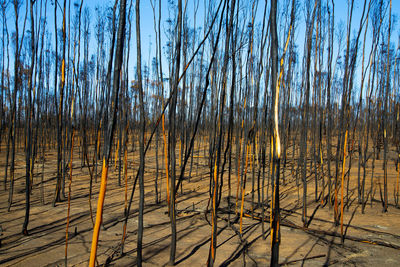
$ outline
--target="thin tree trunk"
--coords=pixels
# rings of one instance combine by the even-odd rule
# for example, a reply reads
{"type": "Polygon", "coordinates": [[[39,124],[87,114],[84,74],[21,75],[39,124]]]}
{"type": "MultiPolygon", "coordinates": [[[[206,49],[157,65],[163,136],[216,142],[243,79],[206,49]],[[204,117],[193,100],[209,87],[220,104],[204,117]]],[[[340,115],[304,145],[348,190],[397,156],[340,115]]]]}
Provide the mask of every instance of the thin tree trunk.
{"type": "Polygon", "coordinates": [[[34,13],[33,9],[34,4],[34,0],[30,0],[30,5],[31,27],[31,45],[32,59],[29,72],[28,83],[28,118],[26,134],[26,160],[25,193],[26,197],[25,210],[25,216],[23,225],[22,230],[23,235],[28,235],[29,214],[30,210],[31,175],[31,165],[33,160],[32,155],[32,118],[33,114],[32,107],[32,91],[34,90],[33,85],[33,74],[35,63],[35,41],[34,36],[35,36],[34,13]]]}
{"type": "Polygon", "coordinates": [[[110,108],[111,114],[110,119],[105,127],[107,127],[107,134],[105,137],[105,148],[103,158],[103,163],[101,184],[97,208],[96,218],[96,222],[94,227],[91,250],[89,265],[91,267],[95,267],[96,254],[101,222],[102,222],[103,207],[105,196],[109,163],[112,147],[113,138],[118,110],[118,105],[120,78],[120,73],[122,64],[125,35],[126,11],[126,0],[121,0],[120,7],[119,25],[114,66],[114,74],[112,96],[113,99],[111,109],[110,108]]]}
{"type": "Polygon", "coordinates": [[[144,201],[144,170],[145,166],[144,155],[144,150],[145,120],[145,116],[143,94],[142,83],[141,60],[141,49],[140,26],[140,0],[136,0],[136,29],[137,51],[137,66],[138,84],[140,107],[140,126],[139,151],[140,155],[139,178],[139,186],[140,190],[139,201],[138,231],[137,244],[137,266],[142,266],[142,250],[143,228],[143,223],[144,201]]]}

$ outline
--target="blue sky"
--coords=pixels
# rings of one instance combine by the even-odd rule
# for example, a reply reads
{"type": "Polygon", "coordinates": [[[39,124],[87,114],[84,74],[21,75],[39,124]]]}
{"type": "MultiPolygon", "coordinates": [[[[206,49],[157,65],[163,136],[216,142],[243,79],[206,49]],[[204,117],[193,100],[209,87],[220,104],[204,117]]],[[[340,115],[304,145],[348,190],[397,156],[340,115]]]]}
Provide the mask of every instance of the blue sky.
{"type": "MultiPolygon", "coordinates": [[[[147,65],[149,56],[149,47],[150,49],[150,63],[155,51],[155,37],[153,19],[153,11],[150,4],[150,0],[141,0],[141,28],[142,50],[142,66],[147,65]]],[[[95,53],[97,47],[94,37],[95,11],[95,6],[112,6],[114,2],[109,0],[105,1],[88,0],[84,0],[84,6],[87,6],[91,12],[91,34],[90,53],[95,53]]],[[[346,27],[347,13],[347,0],[335,0],[335,28],[341,23],[346,27]]],[[[304,30],[305,10],[299,12],[298,28],[295,36],[300,55],[303,51],[304,37],[304,30]]],[[[130,60],[129,69],[130,67],[130,76],[132,79],[136,60],[135,18],[133,14],[132,19],[132,26],[130,60]]],[[[55,0],[47,0],[47,18],[48,24],[47,28],[54,39],[54,7],[51,3],[55,0]]],[[[360,0],[355,0],[355,6],[352,27],[354,29],[358,27],[364,1],[360,0]]],[[[165,22],[169,16],[168,1],[161,1],[162,7],[162,45],[165,45],[166,39],[164,34],[165,26],[165,22]]],[[[197,0],[199,7],[196,22],[196,27],[203,26],[204,11],[210,8],[204,6],[207,1],[197,0]]],[[[10,34],[15,29],[14,22],[14,10],[10,5],[7,11],[8,26],[10,34]]],[[[187,0],[187,11],[190,25],[193,27],[194,21],[193,17],[194,1],[187,0]]],[[[395,22],[391,40],[396,47],[399,33],[399,22],[395,22]]],[[[392,14],[398,17],[400,10],[400,0],[392,0],[392,14]]],[[[263,14],[264,1],[260,0],[258,5],[258,9],[256,21],[260,21],[263,14]]],[[[21,7],[20,14],[20,32],[23,26],[23,18],[25,14],[25,4],[21,7]]],[[[57,12],[58,27],[61,27],[62,19],[61,11],[59,8],[57,12]]],[[[368,53],[372,37],[370,32],[367,36],[366,47],[368,53]]],[[[167,75],[167,67],[165,57],[164,60],[164,74],[167,75]]],[[[135,1],[133,0],[132,4],[132,13],[134,13],[135,1]]],[[[213,7],[215,9],[219,0],[215,0],[213,7]]],[[[240,5],[245,5],[248,1],[242,0],[240,5]]],[[[10,61],[10,66],[13,66],[13,60],[11,56],[10,61]]],[[[26,25],[27,29],[30,26],[28,18],[26,25]]],[[[71,8],[73,12],[73,0],[71,0],[71,8]]],[[[131,1],[127,0],[128,9],[131,1]]],[[[38,0],[35,2],[39,5],[40,1],[46,0],[38,0]]],[[[158,9],[156,4],[156,11],[158,17],[158,9]]],[[[299,0],[302,6],[304,1],[299,0]]],[[[10,45],[10,54],[13,51],[10,45]]],[[[284,3],[284,1],[278,1],[278,3],[284,3]]],[[[243,19],[249,20],[249,17],[243,19]]]]}

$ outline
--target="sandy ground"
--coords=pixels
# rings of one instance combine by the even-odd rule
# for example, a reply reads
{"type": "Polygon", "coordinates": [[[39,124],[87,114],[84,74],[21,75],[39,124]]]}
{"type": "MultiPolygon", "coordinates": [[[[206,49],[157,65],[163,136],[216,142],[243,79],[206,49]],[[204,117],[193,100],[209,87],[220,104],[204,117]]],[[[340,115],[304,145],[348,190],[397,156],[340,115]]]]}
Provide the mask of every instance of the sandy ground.
{"type": "MultiPolygon", "coordinates": [[[[380,201],[379,187],[383,180],[382,159],[375,162],[373,199],[369,196],[365,214],[361,214],[361,206],[357,200],[357,155],[354,154],[349,186],[349,205],[344,210],[344,220],[345,242],[341,244],[340,227],[333,223],[333,210],[328,204],[314,201],[314,173],[309,173],[307,214],[312,217],[307,229],[302,227],[301,217],[303,188],[296,189],[296,180],[290,171],[293,161],[289,161],[285,172],[286,184],[281,186],[282,223],[281,228],[280,263],[284,266],[400,266],[400,209],[395,208],[393,195],[397,174],[393,160],[389,160],[388,184],[389,204],[388,213],[382,213],[382,205],[380,201]]],[[[52,148],[46,155],[44,178],[44,204],[41,203],[42,160],[36,163],[30,214],[29,237],[21,234],[25,211],[24,155],[21,151],[17,155],[17,160],[14,199],[10,212],[7,211],[8,191],[4,191],[5,150],[2,146],[0,161],[0,175],[2,179],[0,193],[0,223],[1,229],[0,266],[64,266],[66,232],[67,202],[57,203],[56,207],[51,206],[55,185],[56,163],[56,152],[52,148]]],[[[247,179],[245,204],[246,216],[243,220],[243,236],[236,235],[240,225],[235,213],[236,183],[236,167],[232,171],[231,224],[228,224],[228,189],[226,172],[218,220],[219,232],[217,242],[216,266],[268,266],[270,261],[269,208],[266,215],[265,230],[263,235],[260,219],[261,209],[255,206],[252,219],[252,173],[250,167],[247,179]]],[[[208,256],[211,236],[210,213],[206,213],[209,196],[209,170],[203,150],[194,161],[191,179],[183,181],[183,191],[179,190],[177,198],[177,224],[178,238],[176,258],[178,266],[205,266],[208,256]]],[[[123,257],[118,253],[122,236],[124,212],[124,186],[118,186],[118,174],[113,163],[109,174],[102,227],[98,247],[98,263],[103,266],[107,259],[112,259],[108,266],[134,266],[136,261],[136,248],[138,204],[138,191],[136,191],[127,228],[127,238],[123,257]]],[[[165,266],[169,260],[170,226],[166,201],[165,174],[160,175],[161,203],[155,204],[155,153],[153,148],[146,157],[144,235],[144,266],[165,266]]],[[[89,170],[81,167],[77,147],[74,154],[68,250],[68,266],[87,266],[89,257],[92,235],[92,223],[89,210],[89,170]]],[[[138,165],[138,152],[129,152],[128,196],[132,188],[138,165]]],[[[92,208],[95,216],[99,186],[99,181],[93,185],[92,208]]],[[[367,169],[366,191],[370,191],[371,175],[371,159],[367,169]]],[[[256,191],[254,198],[257,203],[258,196],[256,191]]],[[[318,182],[320,191],[322,181],[318,182]]],[[[163,163],[160,155],[159,164],[163,163]]]]}

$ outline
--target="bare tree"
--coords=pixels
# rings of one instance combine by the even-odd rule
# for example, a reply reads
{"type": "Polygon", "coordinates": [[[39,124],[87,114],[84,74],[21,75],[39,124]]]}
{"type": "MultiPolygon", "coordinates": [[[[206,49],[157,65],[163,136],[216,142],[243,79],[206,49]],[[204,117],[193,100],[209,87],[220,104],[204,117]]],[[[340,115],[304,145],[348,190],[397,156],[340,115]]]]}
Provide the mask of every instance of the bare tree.
{"type": "Polygon", "coordinates": [[[96,258],[97,246],[98,239],[100,230],[100,226],[102,221],[103,207],[105,197],[107,178],[109,163],[112,147],[113,138],[118,110],[118,102],[120,83],[120,73],[122,64],[125,35],[126,13],[126,0],[121,0],[119,14],[119,23],[117,41],[115,55],[113,84],[112,91],[112,103],[110,110],[111,115],[107,125],[107,134],[105,137],[105,149],[103,157],[103,163],[101,183],[97,208],[96,218],[96,222],[94,226],[90,258],[89,266],[94,267],[96,258]]]}
{"type": "Polygon", "coordinates": [[[145,116],[143,94],[142,82],[141,59],[141,47],[140,24],[140,0],[136,0],[136,29],[137,51],[137,68],[138,84],[140,107],[140,127],[139,150],[140,155],[139,178],[139,185],[140,189],[139,204],[138,230],[137,247],[137,266],[142,266],[142,249],[143,227],[143,222],[144,200],[144,171],[145,165],[144,152],[145,116]]]}
{"type": "Polygon", "coordinates": [[[33,73],[35,65],[35,59],[36,55],[35,48],[35,35],[34,12],[34,0],[30,0],[30,8],[31,30],[31,63],[29,71],[28,84],[28,120],[26,130],[26,174],[25,181],[26,185],[25,190],[26,197],[25,210],[25,217],[23,225],[22,232],[24,235],[28,235],[28,229],[30,207],[30,203],[31,185],[30,186],[32,172],[31,169],[31,165],[34,159],[32,156],[32,125],[33,109],[32,105],[33,83],[33,73]]]}

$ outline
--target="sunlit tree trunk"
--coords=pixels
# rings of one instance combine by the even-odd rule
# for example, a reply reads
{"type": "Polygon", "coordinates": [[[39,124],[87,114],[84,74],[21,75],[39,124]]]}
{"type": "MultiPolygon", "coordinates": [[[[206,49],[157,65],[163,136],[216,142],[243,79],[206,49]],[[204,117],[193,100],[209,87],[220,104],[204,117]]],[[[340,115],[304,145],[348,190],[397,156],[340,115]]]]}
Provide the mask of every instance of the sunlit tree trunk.
{"type": "Polygon", "coordinates": [[[109,163],[112,147],[113,138],[118,110],[118,104],[120,81],[120,74],[123,58],[123,54],[125,35],[126,13],[126,0],[121,0],[119,14],[120,12],[119,20],[119,24],[115,56],[112,95],[112,101],[110,109],[111,115],[107,125],[107,135],[105,135],[105,148],[103,158],[103,163],[101,183],[98,201],[95,226],[94,226],[89,266],[94,267],[96,258],[98,238],[99,238],[100,226],[102,222],[103,207],[105,196],[109,163]]]}
{"type": "Polygon", "coordinates": [[[386,86],[384,103],[383,118],[383,128],[384,134],[383,132],[384,142],[384,159],[383,163],[384,175],[384,199],[383,212],[387,212],[388,206],[388,200],[387,177],[387,164],[388,158],[387,160],[388,148],[388,134],[389,134],[387,130],[388,102],[390,86],[390,71],[391,67],[390,60],[390,47],[391,25],[391,18],[392,4],[392,0],[390,0],[389,17],[388,33],[387,46],[387,60],[386,65],[387,63],[386,72],[386,86]]]}

